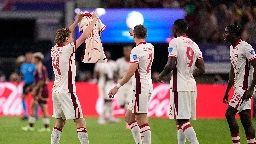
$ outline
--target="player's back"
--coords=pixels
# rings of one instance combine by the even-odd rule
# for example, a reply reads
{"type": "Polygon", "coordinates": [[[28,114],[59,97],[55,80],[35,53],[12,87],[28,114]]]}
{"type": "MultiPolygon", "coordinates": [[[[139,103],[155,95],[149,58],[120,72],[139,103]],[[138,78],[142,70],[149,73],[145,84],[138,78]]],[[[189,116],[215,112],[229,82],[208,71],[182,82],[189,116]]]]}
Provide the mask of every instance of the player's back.
{"type": "Polygon", "coordinates": [[[53,90],[57,92],[65,93],[66,92],[75,92],[75,77],[76,73],[75,58],[75,43],[69,43],[68,45],[62,46],[54,46],[51,50],[52,64],[54,72],[55,78],[53,90]]]}
{"type": "Polygon", "coordinates": [[[40,74],[38,69],[36,70],[34,76],[36,85],[40,80],[44,82],[44,86],[47,82],[48,76],[46,67],[45,67],[43,64],[42,69],[40,74]]]}
{"type": "Polygon", "coordinates": [[[151,72],[151,68],[154,57],[154,46],[150,43],[148,43],[144,42],[146,43],[141,43],[136,46],[136,47],[132,49],[131,53],[130,62],[133,63],[138,63],[138,68],[135,72],[134,76],[133,77],[133,85],[140,80],[141,84],[152,85],[151,72]]]}
{"type": "Polygon", "coordinates": [[[116,63],[119,77],[123,77],[126,72],[128,71],[129,67],[129,61],[128,61],[124,59],[126,58],[122,57],[118,59],[117,58],[116,63]]]}
{"type": "Polygon", "coordinates": [[[175,38],[170,41],[168,51],[169,49],[169,57],[173,56],[177,58],[177,62],[176,69],[173,70],[173,76],[172,74],[171,84],[173,87],[173,91],[195,91],[196,89],[196,84],[195,80],[193,76],[193,71],[195,67],[195,64],[196,60],[202,58],[202,54],[197,44],[190,39],[186,37],[181,36],[176,38],[175,38]]]}

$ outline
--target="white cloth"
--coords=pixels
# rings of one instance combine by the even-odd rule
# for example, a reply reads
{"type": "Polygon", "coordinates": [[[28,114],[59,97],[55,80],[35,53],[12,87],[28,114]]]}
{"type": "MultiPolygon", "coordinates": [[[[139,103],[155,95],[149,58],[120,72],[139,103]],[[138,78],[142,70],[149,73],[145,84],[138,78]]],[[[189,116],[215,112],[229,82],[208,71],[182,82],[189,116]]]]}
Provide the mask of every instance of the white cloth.
{"type": "MultiPolygon", "coordinates": [[[[104,52],[100,36],[100,32],[101,34],[106,28],[106,26],[102,23],[100,19],[99,19],[93,28],[93,30],[89,37],[85,40],[86,46],[83,53],[82,58],[82,62],[87,63],[108,62],[104,52]]],[[[84,15],[80,23],[79,24],[79,28],[80,32],[83,32],[89,25],[93,20],[92,17],[93,16],[89,13],[84,13],[84,15]]]]}
{"type": "Polygon", "coordinates": [[[176,69],[173,70],[173,74],[170,82],[170,86],[172,89],[172,91],[196,91],[196,82],[193,76],[193,71],[195,67],[195,63],[197,59],[202,59],[202,53],[199,48],[197,44],[190,39],[186,37],[182,36],[175,38],[170,41],[168,49],[168,56],[171,57],[176,57],[177,59],[177,64],[176,69]]]}

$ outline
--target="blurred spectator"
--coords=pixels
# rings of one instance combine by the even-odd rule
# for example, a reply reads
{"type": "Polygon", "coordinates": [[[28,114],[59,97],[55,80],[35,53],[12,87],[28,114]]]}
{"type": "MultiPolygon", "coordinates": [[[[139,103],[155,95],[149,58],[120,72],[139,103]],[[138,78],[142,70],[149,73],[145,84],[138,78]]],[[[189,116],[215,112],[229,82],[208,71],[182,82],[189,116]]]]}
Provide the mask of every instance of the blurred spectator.
{"type": "Polygon", "coordinates": [[[18,73],[14,72],[10,75],[9,80],[11,82],[17,82],[17,83],[21,82],[21,77],[18,73]]]}
{"type": "Polygon", "coordinates": [[[162,2],[162,7],[165,8],[179,8],[180,6],[179,2],[175,0],[161,0],[162,2]]]}

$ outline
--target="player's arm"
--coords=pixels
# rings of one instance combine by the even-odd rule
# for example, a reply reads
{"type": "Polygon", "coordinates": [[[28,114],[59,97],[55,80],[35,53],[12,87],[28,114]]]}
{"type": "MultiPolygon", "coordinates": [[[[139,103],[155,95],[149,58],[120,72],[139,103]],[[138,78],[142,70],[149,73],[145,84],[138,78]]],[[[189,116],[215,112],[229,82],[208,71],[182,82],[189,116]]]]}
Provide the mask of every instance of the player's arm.
{"type": "Polygon", "coordinates": [[[69,31],[70,29],[71,33],[75,30],[75,28],[82,19],[83,18],[82,13],[79,13],[77,16],[76,20],[69,26],[69,31]]]}
{"type": "Polygon", "coordinates": [[[234,83],[234,79],[235,77],[233,65],[231,63],[231,68],[229,74],[228,87],[227,85],[226,91],[224,95],[223,102],[224,103],[228,104],[228,100],[229,92],[232,87],[234,83]]]}
{"type": "Polygon", "coordinates": [[[158,81],[161,82],[162,82],[163,77],[170,73],[171,72],[176,68],[177,62],[177,58],[175,57],[169,57],[167,63],[164,68],[162,72],[159,74],[158,81]]]}
{"type": "Polygon", "coordinates": [[[122,86],[129,81],[132,76],[133,76],[135,72],[138,67],[138,64],[136,63],[130,63],[129,69],[128,70],[119,82],[120,86],[122,86]]]}
{"type": "Polygon", "coordinates": [[[196,68],[197,67],[193,72],[193,77],[196,77],[202,75],[204,72],[205,74],[205,67],[203,59],[197,59],[195,63],[196,68]]]}
{"type": "Polygon", "coordinates": [[[108,94],[110,98],[113,98],[114,96],[117,92],[119,88],[129,81],[132,76],[133,76],[135,72],[138,67],[138,63],[130,63],[129,69],[128,70],[116,86],[110,90],[109,94],[108,94]]]}
{"type": "Polygon", "coordinates": [[[254,92],[254,90],[256,83],[256,59],[251,60],[250,62],[254,69],[252,82],[249,88],[246,92],[245,96],[244,97],[245,99],[250,98],[251,98],[254,92]]]}
{"type": "Polygon", "coordinates": [[[89,36],[93,30],[94,25],[95,25],[98,20],[98,16],[96,12],[95,11],[92,15],[93,20],[85,30],[83,30],[83,32],[81,36],[76,40],[76,48],[80,46],[89,36]]]}

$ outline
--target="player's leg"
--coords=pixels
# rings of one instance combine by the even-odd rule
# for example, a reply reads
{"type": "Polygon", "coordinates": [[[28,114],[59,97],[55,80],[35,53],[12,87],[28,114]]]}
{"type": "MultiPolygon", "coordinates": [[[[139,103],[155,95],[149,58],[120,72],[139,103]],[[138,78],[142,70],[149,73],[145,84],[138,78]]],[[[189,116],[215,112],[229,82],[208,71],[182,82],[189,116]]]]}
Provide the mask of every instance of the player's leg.
{"type": "Polygon", "coordinates": [[[28,119],[27,109],[27,105],[25,100],[27,95],[28,94],[26,90],[27,90],[28,84],[26,84],[23,86],[22,99],[22,104],[23,112],[24,116],[23,116],[22,120],[24,120],[28,119]]]}
{"type": "Polygon", "coordinates": [[[148,119],[147,115],[148,109],[148,102],[150,98],[151,94],[151,90],[147,91],[147,89],[144,89],[142,92],[138,93],[137,94],[135,90],[134,108],[133,111],[135,114],[135,118],[138,122],[138,124],[140,128],[140,132],[142,139],[143,143],[146,144],[151,144],[151,132],[150,127],[148,123],[148,119]]]}
{"type": "Polygon", "coordinates": [[[59,144],[60,139],[62,131],[62,130],[64,127],[66,120],[61,118],[56,118],[56,123],[52,131],[51,138],[51,144],[59,144]]]}
{"type": "Polygon", "coordinates": [[[46,131],[49,132],[50,131],[49,127],[50,121],[48,114],[47,107],[47,102],[45,101],[40,100],[39,103],[41,109],[43,114],[43,123],[44,127],[38,130],[38,132],[42,132],[46,131]]]}
{"type": "Polygon", "coordinates": [[[31,104],[31,113],[28,119],[29,126],[22,127],[21,129],[25,131],[33,131],[34,129],[34,124],[36,120],[35,114],[36,112],[37,102],[34,98],[31,104]]]}
{"type": "Polygon", "coordinates": [[[99,124],[105,124],[106,122],[105,116],[107,111],[107,106],[105,100],[104,93],[105,95],[104,91],[105,93],[105,88],[102,86],[98,84],[99,96],[100,97],[103,99],[102,112],[100,114],[98,121],[99,124]]]}
{"type": "Polygon", "coordinates": [[[56,119],[56,123],[52,131],[51,138],[51,144],[58,144],[61,136],[62,130],[65,124],[65,116],[63,112],[63,110],[61,104],[62,100],[60,99],[63,95],[58,94],[60,93],[54,93],[53,91],[52,95],[53,103],[53,117],[57,118],[56,119]]]}
{"type": "Polygon", "coordinates": [[[140,129],[140,133],[142,138],[143,144],[151,144],[151,132],[149,124],[148,125],[148,120],[147,113],[137,113],[135,116],[135,117],[138,122],[138,124],[140,129]]]}
{"type": "Polygon", "coordinates": [[[239,127],[235,118],[236,113],[238,112],[237,109],[236,109],[229,105],[226,111],[225,116],[228,123],[232,139],[232,142],[235,144],[240,144],[239,128],[239,127]]]}
{"type": "Polygon", "coordinates": [[[108,122],[113,123],[118,123],[120,120],[114,117],[113,114],[113,99],[109,98],[108,94],[111,89],[111,88],[115,86],[114,82],[112,80],[108,81],[105,85],[105,91],[104,95],[105,103],[104,105],[106,110],[105,117],[106,118],[108,122]]]}
{"type": "Polygon", "coordinates": [[[133,108],[132,104],[129,104],[128,109],[126,111],[125,116],[125,120],[128,124],[132,133],[134,139],[136,144],[142,144],[140,130],[139,126],[137,122],[137,120],[135,120],[135,115],[136,114],[132,113],[132,108],[133,108]]]}
{"type": "Polygon", "coordinates": [[[189,119],[196,119],[195,115],[196,113],[196,92],[192,92],[188,91],[189,92],[172,92],[173,96],[172,101],[173,103],[172,107],[174,110],[174,114],[176,118],[176,121],[178,129],[177,135],[178,141],[179,144],[184,144],[187,138],[190,143],[193,144],[197,144],[199,143],[196,136],[196,133],[192,125],[190,124],[189,119]]]}
{"type": "Polygon", "coordinates": [[[43,114],[43,121],[44,127],[38,130],[38,132],[42,132],[46,131],[48,132],[50,131],[49,127],[50,121],[48,114],[47,108],[48,94],[48,87],[46,86],[44,86],[42,90],[40,97],[39,95],[38,103],[40,107],[43,114]]]}
{"type": "Polygon", "coordinates": [[[81,144],[89,144],[88,135],[85,122],[84,118],[76,118],[78,119],[74,119],[74,121],[76,124],[78,137],[79,139],[81,144]]]}
{"type": "Polygon", "coordinates": [[[254,144],[255,142],[255,130],[252,123],[251,118],[251,110],[249,109],[245,110],[244,110],[239,113],[242,125],[243,125],[245,132],[247,140],[247,143],[250,144],[254,144]]]}

